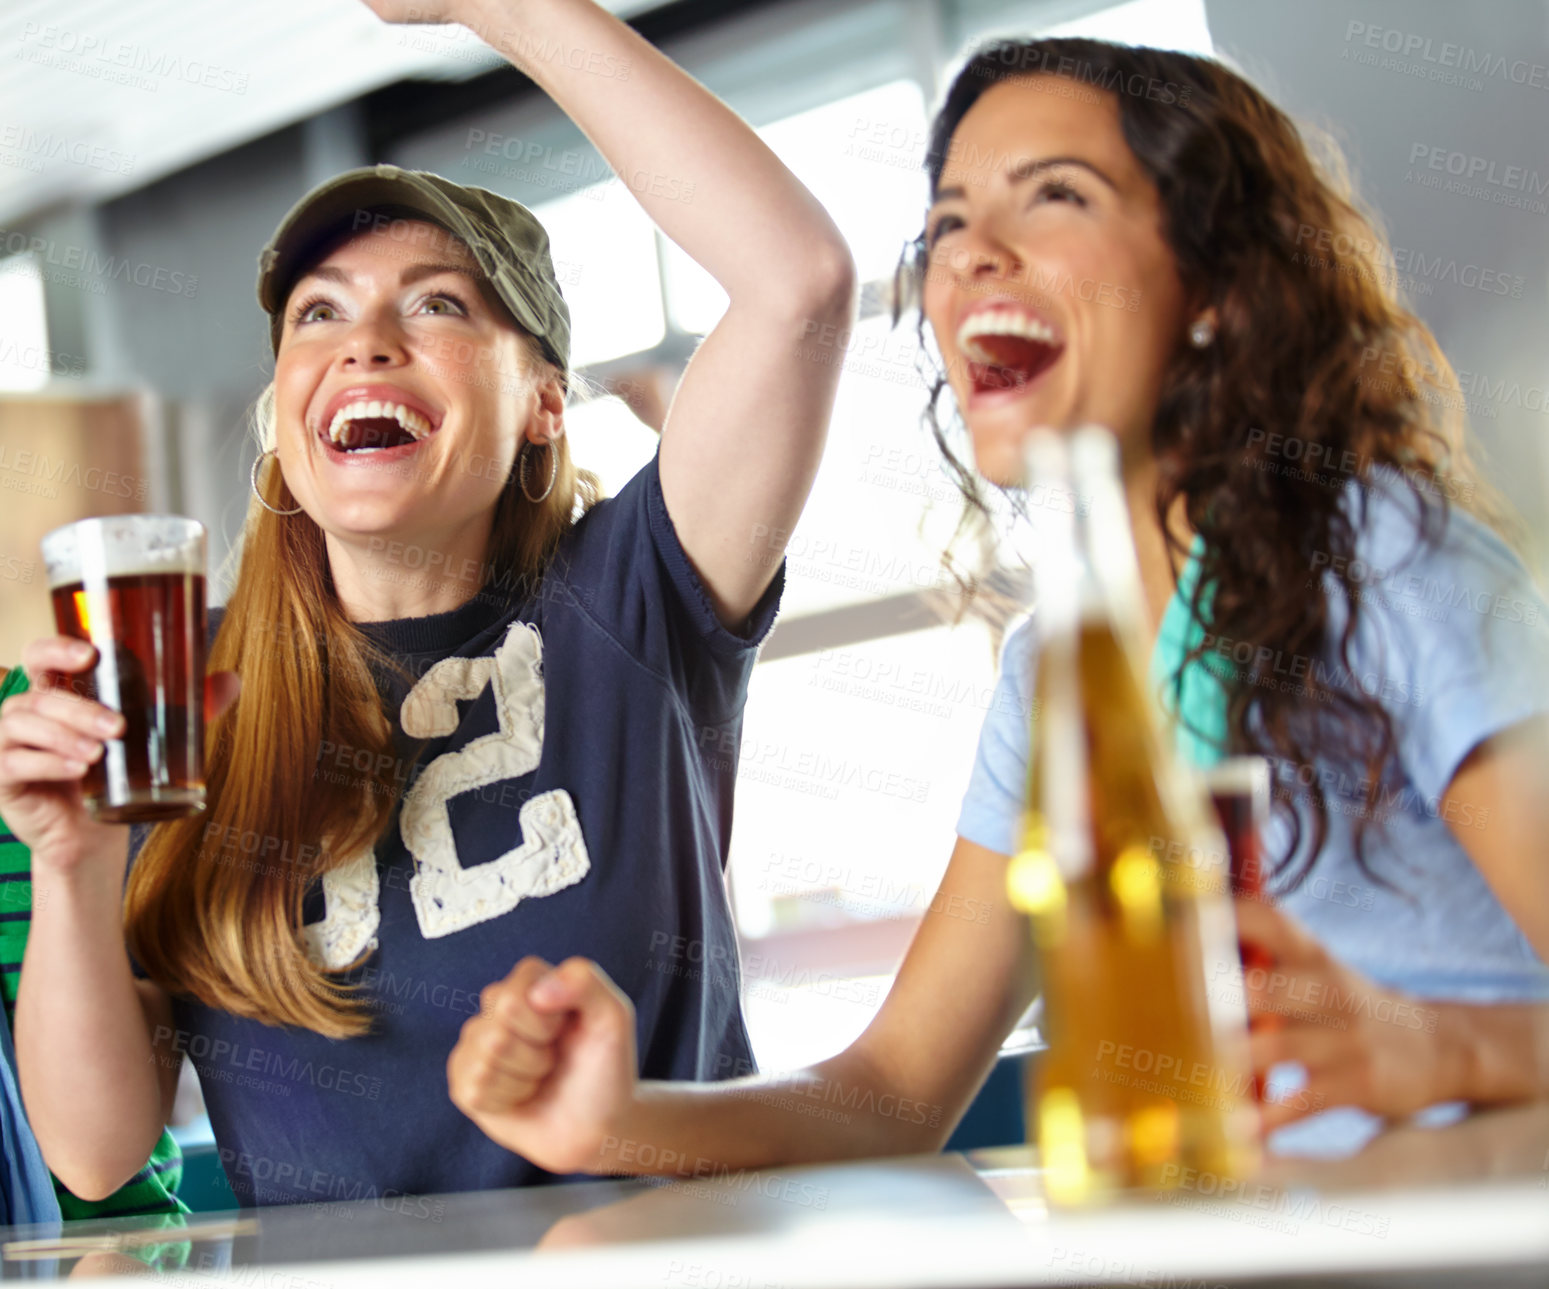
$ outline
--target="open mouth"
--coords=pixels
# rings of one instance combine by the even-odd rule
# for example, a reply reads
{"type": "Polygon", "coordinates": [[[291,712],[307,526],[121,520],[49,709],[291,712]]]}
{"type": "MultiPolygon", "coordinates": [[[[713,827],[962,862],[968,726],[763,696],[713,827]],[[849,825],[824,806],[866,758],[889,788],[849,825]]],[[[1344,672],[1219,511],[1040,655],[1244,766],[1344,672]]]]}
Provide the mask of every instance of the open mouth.
{"type": "Polygon", "coordinates": [[[964,321],[957,335],[958,348],[966,357],[975,395],[1024,390],[1062,356],[1064,345],[1052,327],[1031,315],[1018,311],[997,310],[977,313],[964,321]]]}
{"type": "Polygon", "coordinates": [[[430,436],[435,428],[425,416],[403,404],[377,400],[358,400],[339,407],[323,435],[329,446],[342,453],[367,454],[414,445],[430,436]]]}

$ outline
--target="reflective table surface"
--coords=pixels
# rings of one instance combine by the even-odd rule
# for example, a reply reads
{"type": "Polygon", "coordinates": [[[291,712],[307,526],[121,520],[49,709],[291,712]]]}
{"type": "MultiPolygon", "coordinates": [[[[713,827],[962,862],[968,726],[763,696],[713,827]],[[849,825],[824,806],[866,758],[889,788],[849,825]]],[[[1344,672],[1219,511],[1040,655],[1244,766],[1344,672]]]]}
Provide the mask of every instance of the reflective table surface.
{"type": "Polygon", "coordinates": [[[722,1175],[693,1181],[608,1180],[525,1190],[366,1200],[199,1216],[171,1229],[143,1218],[1,1231],[3,1278],[96,1278],[149,1272],[171,1283],[232,1283],[290,1289],[409,1285],[680,1286],[702,1289],[794,1289],[798,1286],[1004,1286],[1065,1283],[1197,1287],[1226,1285],[1549,1286],[1549,1104],[1479,1113],[1445,1128],[1394,1127],[1352,1158],[1335,1161],[1273,1159],[1252,1182],[1223,1186],[1203,1176],[1174,1191],[1081,1212],[1049,1211],[1033,1151],[1024,1147],[722,1175]]]}

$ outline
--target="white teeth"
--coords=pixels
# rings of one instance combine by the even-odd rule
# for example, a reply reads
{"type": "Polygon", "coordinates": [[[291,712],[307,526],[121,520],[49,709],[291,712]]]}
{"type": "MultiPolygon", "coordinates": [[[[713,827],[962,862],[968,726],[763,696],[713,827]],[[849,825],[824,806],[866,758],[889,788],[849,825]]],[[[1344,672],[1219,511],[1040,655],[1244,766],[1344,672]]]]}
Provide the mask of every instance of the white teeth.
{"type": "Polygon", "coordinates": [[[417,440],[427,437],[431,431],[431,424],[425,417],[401,404],[372,400],[359,400],[342,407],[336,412],[328,428],[328,434],[331,441],[337,443],[341,442],[345,426],[351,421],[359,419],[375,419],[387,417],[394,419],[417,440]]]}
{"type": "Polygon", "coordinates": [[[1023,312],[1004,309],[980,311],[964,320],[957,334],[958,348],[973,361],[984,363],[993,362],[992,356],[976,342],[978,337],[986,335],[1009,335],[1023,337],[1052,347],[1060,342],[1054,330],[1040,320],[1023,312]]]}

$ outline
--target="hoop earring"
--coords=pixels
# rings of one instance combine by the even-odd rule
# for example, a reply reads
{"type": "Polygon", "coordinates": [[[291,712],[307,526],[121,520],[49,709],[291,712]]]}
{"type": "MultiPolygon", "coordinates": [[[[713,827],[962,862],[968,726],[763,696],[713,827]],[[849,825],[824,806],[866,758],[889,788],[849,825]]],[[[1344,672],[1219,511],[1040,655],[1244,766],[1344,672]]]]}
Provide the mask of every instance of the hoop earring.
{"type": "Polygon", "coordinates": [[[535,445],[529,441],[523,447],[519,455],[518,469],[519,485],[524,496],[533,504],[540,504],[548,498],[552,491],[556,482],[558,465],[557,450],[552,443],[548,445],[551,465],[548,482],[541,494],[535,496],[530,492],[528,483],[531,453],[535,449],[535,445]]]}
{"type": "Polygon", "coordinates": [[[304,508],[298,507],[289,510],[279,509],[268,502],[261,493],[258,476],[260,466],[265,458],[277,454],[271,449],[260,453],[254,461],[250,474],[250,485],[252,493],[263,507],[276,515],[289,516],[301,513],[304,508]]]}

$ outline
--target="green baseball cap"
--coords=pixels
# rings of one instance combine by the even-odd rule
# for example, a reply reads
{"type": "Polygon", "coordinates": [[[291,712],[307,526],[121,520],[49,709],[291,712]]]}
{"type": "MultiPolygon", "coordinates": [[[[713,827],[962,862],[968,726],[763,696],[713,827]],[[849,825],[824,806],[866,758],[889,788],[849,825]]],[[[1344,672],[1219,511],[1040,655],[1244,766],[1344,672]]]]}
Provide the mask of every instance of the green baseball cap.
{"type": "Polygon", "coordinates": [[[434,174],[381,164],[343,173],[314,188],[289,211],[259,256],[258,301],[271,318],[271,339],[277,352],[282,326],[282,309],[291,287],[323,244],[340,233],[373,227],[381,208],[392,208],[394,219],[420,214],[464,241],[516,322],[540,342],[548,358],[563,372],[569,372],[570,314],[555,276],[547,232],[527,207],[485,189],[460,185],[434,174]]]}

